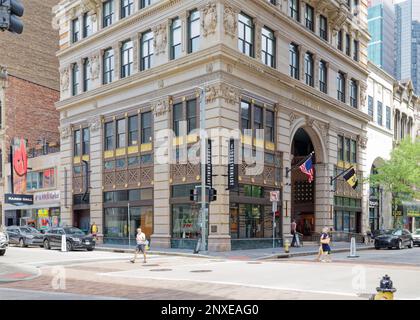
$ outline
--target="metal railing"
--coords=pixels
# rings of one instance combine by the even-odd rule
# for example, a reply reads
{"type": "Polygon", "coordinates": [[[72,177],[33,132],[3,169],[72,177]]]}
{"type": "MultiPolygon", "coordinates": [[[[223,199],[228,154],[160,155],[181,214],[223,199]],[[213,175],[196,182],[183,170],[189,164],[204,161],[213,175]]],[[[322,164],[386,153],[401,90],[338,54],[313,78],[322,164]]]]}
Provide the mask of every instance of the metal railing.
{"type": "Polygon", "coordinates": [[[51,146],[47,145],[40,148],[34,148],[28,149],[27,155],[28,153],[28,158],[33,158],[50,154],[60,152],[60,146],[51,146]]]}

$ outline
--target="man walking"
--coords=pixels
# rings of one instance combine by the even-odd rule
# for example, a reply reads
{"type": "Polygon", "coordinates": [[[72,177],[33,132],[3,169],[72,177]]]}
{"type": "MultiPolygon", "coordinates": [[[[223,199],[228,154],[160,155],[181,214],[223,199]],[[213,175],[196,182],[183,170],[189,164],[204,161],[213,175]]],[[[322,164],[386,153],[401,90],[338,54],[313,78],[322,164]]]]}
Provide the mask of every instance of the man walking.
{"type": "Polygon", "coordinates": [[[295,220],[293,220],[291,224],[291,233],[293,236],[291,245],[293,248],[296,244],[296,239],[297,235],[296,232],[297,224],[295,220]]]}
{"type": "Polygon", "coordinates": [[[142,232],[141,228],[139,228],[137,229],[137,233],[136,240],[137,244],[134,257],[130,262],[135,263],[136,258],[137,260],[137,255],[141,252],[143,253],[144,261],[145,264],[146,262],[146,242],[147,242],[145,234],[142,232]]]}

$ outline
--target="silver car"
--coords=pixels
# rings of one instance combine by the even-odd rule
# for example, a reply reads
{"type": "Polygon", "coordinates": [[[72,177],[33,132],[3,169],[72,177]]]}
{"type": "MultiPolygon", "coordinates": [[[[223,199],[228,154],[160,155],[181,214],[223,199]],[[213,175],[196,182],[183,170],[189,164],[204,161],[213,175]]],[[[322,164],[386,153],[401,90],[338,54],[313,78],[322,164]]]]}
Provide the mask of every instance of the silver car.
{"type": "Polygon", "coordinates": [[[6,252],[7,247],[8,249],[9,243],[9,239],[7,233],[1,229],[0,230],[0,256],[3,256],[6,252]]]}
{"type": "Polygon", "coordinates": [[[414,245],[416,245],[420,246],[420,229],[416,229],[418,230],[414,230],[416,231],[412,233],[413,241],[414,245]]]}
{"type": "Polygon", "coordinates": [[[7,229],[10,244],[20,245],[20,247],[36,246],[43,247],[43,235],[36,229],[29,226],[8,226],[7,229]]]}

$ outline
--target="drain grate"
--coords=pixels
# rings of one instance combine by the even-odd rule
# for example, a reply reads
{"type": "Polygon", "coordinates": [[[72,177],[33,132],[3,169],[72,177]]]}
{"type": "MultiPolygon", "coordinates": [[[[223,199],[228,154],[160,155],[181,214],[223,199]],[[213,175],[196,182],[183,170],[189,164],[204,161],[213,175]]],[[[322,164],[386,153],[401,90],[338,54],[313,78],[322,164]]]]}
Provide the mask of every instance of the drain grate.
{"type": "Polygon", "coordinates": [[[212,270],[193,270],[189,272],[196,273],[205,273],[212,272],[212,270]]]}
{"type": "Polygon", "coordinates": [[[153,269],[149,271],[156,272],[163,272],[172,271],[172,269],[153,269]]]}

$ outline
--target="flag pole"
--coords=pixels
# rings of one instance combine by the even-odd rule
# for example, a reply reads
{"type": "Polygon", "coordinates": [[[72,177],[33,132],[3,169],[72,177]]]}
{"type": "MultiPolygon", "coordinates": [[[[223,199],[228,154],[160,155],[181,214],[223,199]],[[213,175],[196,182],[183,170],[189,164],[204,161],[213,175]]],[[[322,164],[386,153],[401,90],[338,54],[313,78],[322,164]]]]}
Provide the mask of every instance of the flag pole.
{"type": "Polygon", "coordinates": [[[354,168],[352,165],[351,167],[339,174],[333,178],[334,177],[330,177],[330,185],[332,186],[334,181],[338,179],[338,178],[346,173],[352,169],[354,169],[354,168]]]}
{"type": "Polygon", "coordinates": [[[307,157],[297,164],[293,166],[293,167],[289,169],[290,168],[286,167],[286,178],[288,178],[288,176],[289,172],[290,172],[295,169],[299,167],[309,159],[312,158],[315,153],[314,151],[310,153],[307,157]]]}

